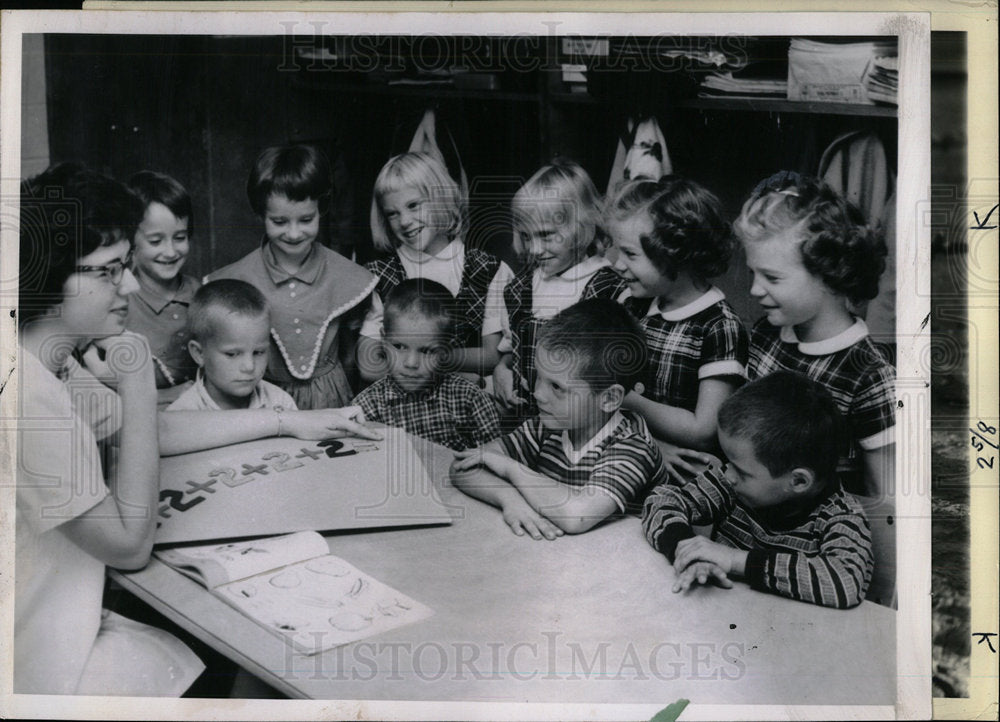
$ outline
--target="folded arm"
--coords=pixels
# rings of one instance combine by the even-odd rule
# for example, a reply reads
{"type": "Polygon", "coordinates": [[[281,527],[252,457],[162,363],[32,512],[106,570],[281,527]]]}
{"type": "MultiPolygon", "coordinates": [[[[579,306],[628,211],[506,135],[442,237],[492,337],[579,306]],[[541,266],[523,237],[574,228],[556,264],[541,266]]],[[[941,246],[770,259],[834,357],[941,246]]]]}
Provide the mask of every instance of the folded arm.
{"type": "MultiPolygon", "coordinates": [[[[468,495],[499,508],[505,521],[515,534],[520,536],[526,533],[535,539],[554,539],[563,533],[562,529],[532,507],[516,488],[505,478],[496,473],[483,462],[484,457],[503,457],[502,445],[498,439],[479,448],[458,452],[450,470],[449,478],[453,485],[468,495]]],[[[501,466],[494,461],[493,467],[501,466]]]]}

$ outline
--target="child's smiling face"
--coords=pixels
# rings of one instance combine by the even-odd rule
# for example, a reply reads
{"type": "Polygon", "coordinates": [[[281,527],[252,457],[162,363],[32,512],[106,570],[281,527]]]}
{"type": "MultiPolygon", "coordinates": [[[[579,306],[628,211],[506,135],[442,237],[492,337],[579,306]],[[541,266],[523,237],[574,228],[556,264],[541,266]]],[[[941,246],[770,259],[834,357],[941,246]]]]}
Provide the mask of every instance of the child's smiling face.
{"type": "Polygon", "coordinates": [[[446,210],[427,197],[419,187],[405,187],[398,190],[385,193],[380,199],[380,207],[393,235],[399,243],[415,251],[434,255],[447,246],[449,239],[447,234],[449,225],[449,215],[446,210]]]}
{"type": "Polygon", "coordinates": [[[177,218],[171,210],[162,204],[154,201],[147,206],[143,219],[137,229],[133,256],[134,266],[140,277],[146,277],[162,284],[169,284],[177,277],[183,266],[189,251],[188,218],[177,218]]]}
{"type": "Polygon", "coordinates": [[[842,304],[834,292],[829,289],[818,276],[811,274],[803,264],[799,240],[785,233],[769,239],[760,241],[749,241],[744,244],[748,267],[754,277],[750,293],[763,308],[768,320],[772,325],[781,327],[788,326],[796,327],[807,326],[832,304],[842,304]]]}
{"type": "Polygon", "coordinates": [[[640,212],[621,220],[613,220],[607,225],[613,243],[611,256],[615,256],[613,267],[628,284],[633,296],[637,298],[651,298],[666,295],[673,288],[674,282],[664,275],[646,254],[642,246],[641,239],[652,235],[654,228],[652,219],[647,212],[640,212]]]}
{"type": "Polygon", "coordinates": [[[540,205],[521,212],[518,218],[518,228],[524,248],[529,252],[532,260],[545,277],[556,276],[579,262],[584,253],[578,238],[580,227],[573,217],[571,207],[563,208],[563,204],[539,201],[540,205]]]}
{"type": "Polygon", "coordinates": [[[300,201],[294,201],[279,193],[271,193],[268,197],[264,216],[265,233],[272,248],[285,257],[300,261],[306,257],[319,233],[320,214],[317,199],[307,199],[300,201]]]}

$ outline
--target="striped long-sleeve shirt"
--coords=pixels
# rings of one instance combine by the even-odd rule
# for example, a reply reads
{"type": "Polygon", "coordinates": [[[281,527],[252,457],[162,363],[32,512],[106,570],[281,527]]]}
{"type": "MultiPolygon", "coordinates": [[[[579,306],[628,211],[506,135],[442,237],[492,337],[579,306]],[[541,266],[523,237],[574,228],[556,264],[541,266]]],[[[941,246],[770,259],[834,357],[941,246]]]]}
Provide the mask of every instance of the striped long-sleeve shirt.
{"type": "Polygon", "coordinates": [[[847,608],[855,606],[863,600],[872,575],[873,557],[869,524],[858,502],[840,489],[818,500],[813,507],[777,521],[767,510],[755,511],[744,506],[735,496],[730,486],[713,467],[683,485],[668,483],[659,485],[646,500],[643,513],[643,526],[648,542],[672,562],[679,541],[695,536],[691,525],[714,525],[713,540],[738,549],[748,550],[745,573],[751,588],[830,607],[847,608]]]}

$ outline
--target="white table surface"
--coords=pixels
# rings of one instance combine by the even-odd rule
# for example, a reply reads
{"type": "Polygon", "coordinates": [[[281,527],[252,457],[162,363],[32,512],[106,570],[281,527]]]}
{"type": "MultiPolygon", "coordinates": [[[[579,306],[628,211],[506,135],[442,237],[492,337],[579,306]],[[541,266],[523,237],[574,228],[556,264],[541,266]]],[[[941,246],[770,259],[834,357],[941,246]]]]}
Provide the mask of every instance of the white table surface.
{"type": "Polygon", "coordinates": [[[438,446],[421,448],[439,498],[449,504],[453,525],[328,535],[330,552],[436,611],[430,619],[315,656],[303,656],[195,583],[155,560],[138,573],[113,573],[121,585],[188,630],[289,696],[322,699],[456,700],[507,702],[619,702],[664,703],[683,697],[702,703],[775,704],[892,704],[895,698],[895,611],[867,602],[852,610],[833,610],[754,591],[738,581],[733,589],[697,588],[683,595],[670,592],[675,575],[667,560],[646,544],[638,518],[620,519],[581,535],[540,542],[511,533],[497,510],[464,495],[444,482],[451,454],[438,446]]]}

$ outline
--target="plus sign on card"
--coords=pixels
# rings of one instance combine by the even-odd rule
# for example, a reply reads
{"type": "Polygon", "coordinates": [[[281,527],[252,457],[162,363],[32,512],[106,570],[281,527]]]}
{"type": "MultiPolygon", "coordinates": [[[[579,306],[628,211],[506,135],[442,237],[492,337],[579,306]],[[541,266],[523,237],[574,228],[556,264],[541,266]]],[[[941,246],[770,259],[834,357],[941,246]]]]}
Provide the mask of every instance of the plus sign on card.
{"type": "Polygon", "coordinates": [[[311,441],[288,438],[271,438],[194,453],[160,458],[160,499],[156,544],[268,535],[308,530],[316,531],[451,523],[451,519],[437,493],[409,436],[399,429],[384,428],[384,440],[372,441],[346,438],[311,441]]]}

